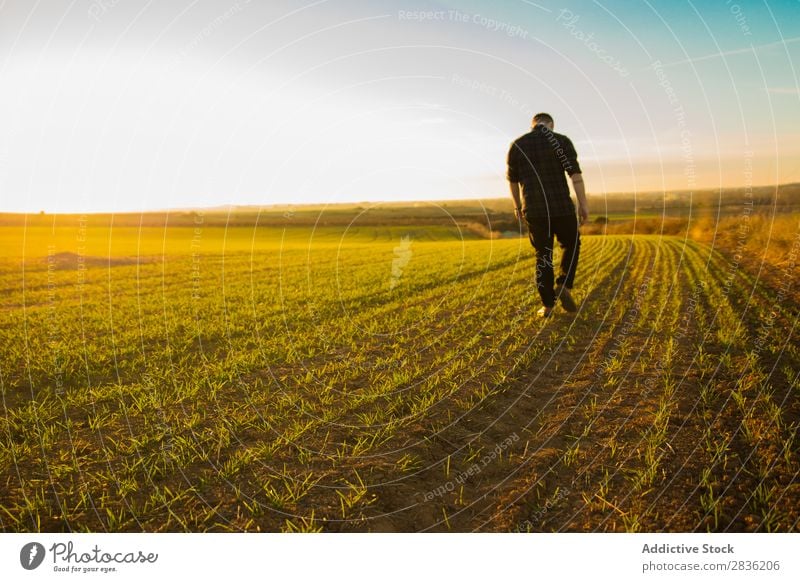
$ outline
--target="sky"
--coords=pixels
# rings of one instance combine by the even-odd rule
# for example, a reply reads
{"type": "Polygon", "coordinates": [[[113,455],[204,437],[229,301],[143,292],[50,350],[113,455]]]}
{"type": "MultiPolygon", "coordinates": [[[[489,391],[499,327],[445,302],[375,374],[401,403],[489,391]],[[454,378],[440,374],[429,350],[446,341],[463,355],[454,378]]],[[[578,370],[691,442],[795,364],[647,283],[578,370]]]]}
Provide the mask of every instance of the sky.
{"type": "Polygon", "coordinates": [[[508,1],[194,0],[0,0],[0,212],[113,212],[171,208],[405,200],[441,200],[506,196],[505,159],[510,142],[530,129],[532,115],[544,110],[575,143],[589,194],[738,187],[800,181],[800,0],[702,0],[508,1]]]}

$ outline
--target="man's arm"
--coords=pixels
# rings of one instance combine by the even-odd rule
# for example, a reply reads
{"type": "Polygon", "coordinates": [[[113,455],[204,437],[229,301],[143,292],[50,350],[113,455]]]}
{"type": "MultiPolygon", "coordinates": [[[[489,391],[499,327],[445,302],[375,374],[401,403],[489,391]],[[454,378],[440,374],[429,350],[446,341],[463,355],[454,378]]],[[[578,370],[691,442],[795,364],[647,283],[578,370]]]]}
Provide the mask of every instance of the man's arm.
{"type": "Polygon", "coordinates": [[[511,194],[514,204],[514,210],[515,216],[518,220],[521,219],[521,205],[520,186],[518,182],[509,182],[510,190],[511,194]]]}
{"type": "Polygon", "coordinates": [[[565,138],[565,151],[566,155],[563,164],[564,169],[571,178],[578,201],[578,212],[580,224],[584,224],[588,219],[589,215],[589,209],[585,191],[585,186],[583,180],[580,166],[577,159],[577,155],[574,146],[569,138],[565,138]]]}
{"type": "Polygon", "coordinates": [[[515,141],[510,147],[507,156],[507,168],[506,177],[509,183],[514,206],[515,217],[519,220],[521,219],[521,201],[518,166],[518,159],[519,152],[515,141]]]}
{"type": "Polygon", "coordinates": [[[589,210],[588,203],[585,192],[585,186],[581,173],[575,173],[570,176],[578,201],[578,211],[580,223],[582,225],[589,219],[589,210]]]}
{"type": "Polygon", "coordinates": [[[517,168],[519,167],[519,150],[517,147],[517,142],[513,142],[508,150],[508,155],[506,158],[507,163],[506,178],[511,189],[511,197],[514,201],[514,215],[518,220],[522,220],[522,198],[519,192],[519,172],[517,168]]]}

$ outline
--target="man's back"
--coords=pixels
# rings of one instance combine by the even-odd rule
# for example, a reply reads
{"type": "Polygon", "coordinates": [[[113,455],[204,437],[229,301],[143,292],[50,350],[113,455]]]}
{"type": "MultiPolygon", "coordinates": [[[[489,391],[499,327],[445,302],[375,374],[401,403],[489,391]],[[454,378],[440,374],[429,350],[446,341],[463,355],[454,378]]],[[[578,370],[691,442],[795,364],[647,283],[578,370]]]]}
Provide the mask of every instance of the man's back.
{"type": "Polygon", "coordinates": [[[530,132],[513,141],[508,153],[508,168],[507,177],[510,182],[519,182],[522,186],[523,210],[527,216],[563,216],[575,214],[575,208],[572,202],[566,179],[565,172],[571,176],[581,172],[574,146],[567,136],[553,132],[543,125],[536,125],[530,132]]]}

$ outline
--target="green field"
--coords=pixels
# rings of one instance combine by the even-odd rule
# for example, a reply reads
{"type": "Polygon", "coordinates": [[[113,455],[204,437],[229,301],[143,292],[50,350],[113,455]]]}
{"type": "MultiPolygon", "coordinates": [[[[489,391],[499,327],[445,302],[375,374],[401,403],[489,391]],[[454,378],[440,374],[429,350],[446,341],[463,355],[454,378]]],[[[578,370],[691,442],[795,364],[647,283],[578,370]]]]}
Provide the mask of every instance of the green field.
{"type": "MultiPolygon", "coordinates": [[[[526,238],[485,240],[456,224],[341,227],[222,226],[202,219],[179,226],[107,227],[79,219],[57,222],[39,218],[27,226],[0,226],[4,255],[0,267],[0,381],[3,409],[0,419],[0,529],[12,531],[797,531],[800,514],[800,489],[797,432],[800,425],[800,352],[796,339],[799,308],[781,292],[711,247],[679,236],[585,236],[575,293],[581,311],[537,321],[533,253],[526,238]]],[[[797,272],[787,267],[788,288],[797,289],[797,272]]]]}

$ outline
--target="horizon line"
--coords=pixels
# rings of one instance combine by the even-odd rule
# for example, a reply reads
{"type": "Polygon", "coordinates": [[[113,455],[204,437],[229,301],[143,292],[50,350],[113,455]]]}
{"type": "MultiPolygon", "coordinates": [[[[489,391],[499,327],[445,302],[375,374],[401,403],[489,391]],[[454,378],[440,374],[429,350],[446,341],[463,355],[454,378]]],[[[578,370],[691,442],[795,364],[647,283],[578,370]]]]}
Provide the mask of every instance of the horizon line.
{"type": "MultiPolygon", "coordinates": [[[[403,205],[418,203],[453,203],[476,202],[487,200],[512,200],[509,196],[492,196],[469,198],[437,199],[367,200],[344,202],[322,202],[259,204],[242,204],[230,203],[211,206],[156,208],[142,210],[108,210],[55,212],[42,209],[34,211],[26,211],[0,210],[0,215],[33,215],[37,216],[46,215],[121,215],[203,211],[216,212],[253,209],[281,209],[292,208],[357,206],[366,204],[403,205]]],[[[671,193],[695,193],[730,190],[774,188],[779,188],[800,185],[800,182],[785,182],[785,183],[753,185],[710,187],[705,188],[660,190],[622,191],[614,191],[602,193],[587,193],[587,198],[599,198],[611,196],[628,195],[633,196],[650,194],[671,193]]]]}

